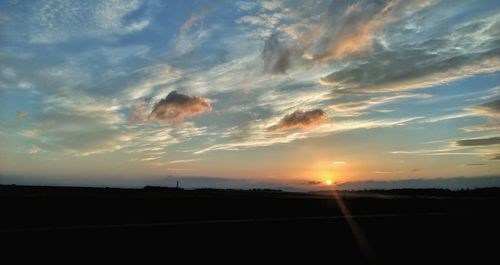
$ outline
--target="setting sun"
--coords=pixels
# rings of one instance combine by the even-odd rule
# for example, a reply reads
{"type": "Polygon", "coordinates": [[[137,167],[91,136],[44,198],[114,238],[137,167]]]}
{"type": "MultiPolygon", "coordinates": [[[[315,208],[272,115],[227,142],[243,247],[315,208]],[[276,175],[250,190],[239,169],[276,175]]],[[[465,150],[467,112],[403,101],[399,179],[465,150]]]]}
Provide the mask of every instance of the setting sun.
{"type": "Polygon", "coordinates": [[[331,179],[327,179],[326,181],[325,179],[325,184],[329,186],[333,184],[332,180],[331,179]]]}

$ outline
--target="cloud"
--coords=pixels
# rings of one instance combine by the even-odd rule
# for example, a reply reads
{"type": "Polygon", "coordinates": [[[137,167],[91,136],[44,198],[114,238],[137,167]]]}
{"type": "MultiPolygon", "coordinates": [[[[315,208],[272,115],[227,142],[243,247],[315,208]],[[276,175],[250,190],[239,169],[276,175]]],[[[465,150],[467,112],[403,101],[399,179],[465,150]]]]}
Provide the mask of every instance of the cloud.
{"type": "Polygon", "coordinates": [[[320,125],[328,121],[328,117],[327,113],[320,109],[317,109],[308,111],[297,110],[292,113],[287,115],[280,120],[273,129],[278,130],[286,130],[298,128],[302,128],[302,129],[306,128],[315,127],[320,125]]]}
{"type": "Polygon", "coordinates": [[[472,167],[477,166],[485,166],[488,164],[480,163],[468,163],[470,164],[465,164],[465,166],[474,166],[472,167]]]}
{"type": "Polygon", "coordinates": [[[314,186],[324,184],[320,181],[310,180],[312,181],[306,181],[305,184],[308,185],[314,186]]]}
{"type": "Polygon", "coordinates": [[[476,107],[471,107],[470,110],[476,111],[482,113],[487,116],[496,117],[498,117],[500,114],[500,99],[497,99],[497,100],[486,103],[483,104],[476,107]]]}
{"type": "Polygon", "coordinates": [[[475,114],[467,112],[457,112],[459,113],[454,113],[442,115],[431,117],[426,118],[420,121],[422,123],[432,123],[450,120],[463,118],[466,117],[476,116],[475,114]]]}
{"type": "Polygon", "coordinates": [[[235,4],[239,10],[248,11],[250,11],[256,8],[257,7],[257,3],[252,1],[248,2],[242,1],[236,1],[235,4]]]}
{"type": "Polygon", "coordinates": [[[53,138],[53,141],[40,145],[45,150],[49,150],[53,152],[63,152],[78,156],[86,156],[95,154],[113,152],[121,149],[126,146],[131,139],[132,135],[118,130],[108,129],[110,130],[96,131],[90,131],[74,132],[64,135],[59,134],[57,138],[53,138]]]}
{"type": "Polygon", "coordinates": [[[39,152],[40,152],[40,148],[36,147],[37,146],[33,146],[28,150],[28,154],[35,154],[39,152]]]}
{"type": "Polygon", "coordinates": [[[373,2],[369,3],[358,3],[350,5],[346,8],[343,16],[332,16],[327,18],[323,21],[316,41],[313,47],[313,53],[311,57],[312,60],[322,62],[334,60],[366,51],[372,44],[374,40],[374,34],[386,24],[395,20],[393,13],[398,4],[398,1],[390,1],[385,4],[377,3],[373,2]]]}
{"type": "Polygon", "coordinates": [[[199,47],[202,43],[208,40],[211,31],[209,30],[198,30],[189,34],[183,33],[176,39],[174,48],[177,53],[178,56],[183,55],[188,53],[199,47]]]}
{"type": "Polygon", "coordinates": [[[175,40],[174,44],[174,48],[178,55],[183,55],[188,53],[192,51],[198,47],[209,38],[209,37],[213,29],[214,28],[204,29],[203,21],[208,14],[214,10],[214,8],[208,8],[210,9],[205,9],[198,13],[193,14],[190,18],[183,23],[179,30],[179,36],[175,40]]]}
{"type": "Polygon", "coordinates": [[[477,126],[473,126],[464,128],[465,131],[479,131],[496,130],[500,129],[500,99],[494,101],[485,103],[481,105],[477,106],[473,106],[465,109],[472,113],[487,117],[489,121],[485,124],[477,126]]]}
{"type": "Polygon", "coordinates": [[[133,159],[139,161],[146,158],[157,157],[162,157],[166,152],[166,148],[171,145],[179,143],[181,137],[176,137],[174,134],[174,129],[170,127],[158,126],[155,124],[148,124],[148,126],[142,126],[134,127],[134,137],[132,141],[127,144],[123,149],[124,153],[130,154],[137,158],[133,159]]]}
{"type": "Polygon", "coordinates": [[[276,1],[265,1],[261,2],[261,5],[263,9],[268,10],[273,10],[280,7],[280,2],[275,0],[276,1]]]}
{"type": "Polygon", "coordinates": [[[262,57],[264,61],[264,71],[269,72],[273,74],[284,74],[290,66],[291,62],[291,58],[293,51],[292,47],[289,47],[283,44],[283,40],[280,40],[278,34],[272,34],[269,39],[266,40],[262,53],[262,57]]]}
{"type": "Polygon", "coordinates": [[[368,53],[376,40],[382,38],[384,27],[411,15],[433,4],[434,1],[394,1],[362,1],[349,5],[336,2],[331,3],[325,2],[311,3],[311,7],[305,7],[301,6],[302,12],[296,10],[292,13],[276,12],[269,14],[262,14],[258,16],[245,16],[237,21],[258,26],[264,29],[263,33],[268,32],[273,32],[265,42],[262,54],[265,62],[265,70],[274,74],[283,74],[292,66],[292,62],[296,61],[306,65],[321,63],[326,63],[368,53]],[[292,21],[281,25],[277,23],[284,18],[292,21]],[[319,14],[315,17],[311,17],[310,13],[319,14]]]}
{"type": "Polygon", "coordinates": [[[173,67],[167,64],[158,64],[139,69],[132,72],[131,75],[139,81],[127,88],[126,93],[129,99],[135,100],[141,98],[150,96],[153,91],[158,88],[165,87],[181,79],[183,74],[181,70],[173,67]]]}
{"type": "Polygon", "coordinates": [[[371,93],[376,92],[381,92],[402,91],[428,87],[447,83],[468,77],[472,75],[487,73],[492,73],[500,70],[500,58],[498,55],[498,50],[494,50],[480,54],[473,54],[457,55],[450,58],[441,58],[421,49],[417,47],[407,48],[402,47],[401,50],[389,50],[383,47],[379,46],[368,60],[332,73],[321,79],[320,83],[343,89],[344,90],[334,90],[332,94],[337,95],[365,92],[371,93]],[[379,64],[378,61],[383,61],[387,63],[379,64]]]}
{"type": "Polygon", "coordinates": [[[56,119],[61,119],[65,122],[70,121],[72,122],[70,117],[81,118],[85,119],[93,124],[98,123],[106,124],[111,126],[115,126],[121,124],[126,121],[125,117],[120,111],[121,106],[114,100],[109,100],[90,96],[83,92],[67,89],[69,90],[52,95],[46,95],[41,101],[45,107],[43,110],[45,119],[52,120],[46,117],[54,116],[56,119]]]}
{"type": "Polygon", "coordinates": [[[201,160],[202,159],[185,159],[183,160],[173,160],[168,162],[168,164],[174,164],[185,163],[189,163],[201,160]]]}
{"type": "Polygon", "coordinates": [[[253,121],[243,129],[238,127],[226,133],[222,133],[221,136],[225,142],[211,145],[200,150],[194,152],[194,154],[201,154],[207,152],[218,150],[238,150],[244,148],[260,147],[288,143],[301,139],[312,137],[324,136],[332,133],[349,131],[359,129],[368,129],[407,125],[411,121],[420,119],[423,117],[408,117],[410,118],[388,119],[354,120],[349,120],[339,121],[335,123],[324,123],[308,130],[298,131],[284,131],[280,133],[274,133],[277,127],[275,123],[275,119],[261,120],[253,121]],[[233,137],[242,133],[243,130],[243,137],[233,137]],[[227,139],[233,140],[227,143],[227,139]]]}
{"type": "Polygon", "coordinates": [[[133,133],[106,123],[101,121],[99,117],[86,116],[84,113],[70,113],[50,112],[42,114],[34,121],[32,130],[19,132],[19,134],[29,139],[36,145],[35,149],[30,149],[30,152],[35,150],[53,153],[60,153],[78,156],[85,156],[116,151],[125,147],[133,137],[133,133]]]}
{"type": "Polygon", "coordinates": [[[185,33],[198,23],[202,23],[204,18],[213,10],[211,9],[205,9],[198,13],[193,14],[189,19],[184,22],[180,29],[181,33],[185,33]]]}
{"type": "Polygon", "coordinates": [[[455,145],[460,146],[484,146],[495,145],[500,144],[500,137],[491,137],[489,138],[481,138],[469,139],[459,140],[455,142],[455,145]]]}
{"type": "Polygon", "coordinates": [[[32,17],[30,21],[30,41],[34,43],[50,43],[64,41],[75,38],[104,36],[110,34],[125,34],[142,30],[149,25],[149,20],[145,18],[139,19],[132,21],[127,21],[127,16],[141,7],[141,2],[137,0],[117,1],[119,0],[103,1],[89,1],[83,2],[71,0],[49,0],[40,3],[35,9],[37,12],[32,17]]]}
{"type": "Polygon", "coordinates": [[[360,116],[364,114],[369,109],[374,106],[386,104],[397,100],[406,99],[420,99],[429,98],[432,96],[428,94],[393,94],[395,95],[390,95],[370,98],[365,100],[343,102],[335,104],[329,106],[329,108],[335,111],[335,115],[346,116],[360,116]]]}
{"type": "Polygon", "coordinates": [[[470,101],[478,101],[494,99],[495,98],[500,97],[500,86],[497,86],[490,89],[489,90],[487,95],[476,98],[472,98],[468,100],[470,101]]]}
{"type": "Polygon", "coordinates": [[[204,98],[196,96],[191,96],[179,93],[176,91],[171,91],[166,97],[155,104],[152,111],[148,116],[148,120],[160,120],[170,122],[179,122],[184,120],[184,119],[203,114],[212,110],[212,106],[208,100],[204,98]]]}
{"type": "Polygon", "coordinates": [[[374,43],[366,55],[346,61],[345,66],[339,68],[328,75],[320,79],[320,83],[334,88],[333,95],[360,93],[402,91],[435,86],[466,78],[478,74],[493,73],[500,70],[500,60],[498,43],[498,38],[494,36],[497,27],[495,23],[496,17],[490,17],[485,19],[468,24],[462,25],[453,31],[442,32],[440,37],[435,37],[419,43],[393,43],[389,44],[378,41],[374,43]]]}
{"type": "Polygon", "coordinates": [[[132,112],[129,119],[130,124],[134,124],[142,122],[147,120],[146,114],[145,113],[147,106],[147,102],[145,101],[137,105],[132,107],[132,112]]]}

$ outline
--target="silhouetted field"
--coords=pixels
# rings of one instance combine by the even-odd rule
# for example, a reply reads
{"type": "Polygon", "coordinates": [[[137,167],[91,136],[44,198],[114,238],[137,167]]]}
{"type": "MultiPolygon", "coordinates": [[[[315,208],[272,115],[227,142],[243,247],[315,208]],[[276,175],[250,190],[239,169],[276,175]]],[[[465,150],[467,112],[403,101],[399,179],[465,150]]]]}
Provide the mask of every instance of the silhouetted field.
{"type": "Polygon", "coordinates": [[[246,261],[290,261],[305,258],[308,264],[316,264],[323,260],[339,264],[352,263],[392,263],[396,264],[450,262],[469,262],[473,264],[493,263],[500,261],[498,242],[500,234],[500,188],[455,191],[431,189],[423,190],[391,190],[339,192],[293,193],[274,190],[216,190],[212,189],[192,190],[152,187],[133,189],[57,187],[0,186],[0,196],[2,208],[0,235],[4,243],[8,243],[4,253],[42,253],[46,256],[72,253],[85,256],[101,253],[123,256],[138,254],[164,259],[171,256],[188,260],[195,257],[207,260],[232,260],[236,264],[240,263],[234,256],[246,261]],[[362,233],[353,233],[353,223],[362,233]]]}

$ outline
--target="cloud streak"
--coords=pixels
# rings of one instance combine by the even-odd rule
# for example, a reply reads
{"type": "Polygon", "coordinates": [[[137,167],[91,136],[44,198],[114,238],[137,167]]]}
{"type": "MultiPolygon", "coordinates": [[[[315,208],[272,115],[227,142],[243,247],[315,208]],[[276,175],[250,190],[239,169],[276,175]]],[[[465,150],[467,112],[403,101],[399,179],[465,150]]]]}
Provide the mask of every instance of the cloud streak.
{"type": "Polygon", "coordinates": [[[488,138],[481,138],[469,139],[459,140],[454,143],[458,146],[483,146],[496,145],[500,144],[500,137],[490,137],[488,138]]]}
{"type": "Polygon", "coordinates": [[[432,97],[428,94],[395,94],[389,95],[369,98],[364,100],[354,101],[346,101],[336,104],[330,105],[329,108],[335,111],[336,115],[347,116],[361,116],[367,111],[374,106],[390,103],[394,101],[408,99],[423,99],[432,97]]]}

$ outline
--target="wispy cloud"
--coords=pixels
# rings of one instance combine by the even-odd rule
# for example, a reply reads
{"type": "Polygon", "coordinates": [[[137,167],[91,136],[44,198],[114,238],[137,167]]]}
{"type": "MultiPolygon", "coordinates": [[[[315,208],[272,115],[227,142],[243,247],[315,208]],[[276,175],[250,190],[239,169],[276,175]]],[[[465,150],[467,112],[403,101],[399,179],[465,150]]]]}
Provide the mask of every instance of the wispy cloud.
{"type": "Polygon", "coordinates": [[[391,46],[380,44],[374,45],[369,52],[370,56],[361,57],[342,69],[335,71],[321,79],[321,84],[343,89],[332,92],[339,95],[349,93],[391,91],[401,91],[429,87],[462,79],[473,75],[496,72],[500,70],[500,57],[498,57],[498,48],[495,42],[495,38],[491,35],[494,31],[496,17],[491,17],[480,21],[475,22],[475,27],[480,29],[479,33],[471,28],[470,24],[466,24],[457,29],[463,35],[457,36],[454,31],[444,32],[442,37],[438,39],[431,39],[424,43],[400,45],[396,44],[391,46]],[[464,50],[476,49],[479,45],[482,52],[466,53],[455,50],[447,50],[452,46],[463,47],[464,50]],[[471,39],[476,41],[465,41],[471,39]],[[382,64],[377,62],[387,62],[382,64]]]}
{"type": "Polygon", "coordinates": [[[213,12],[214,8],[208,8],[199,12],[192,14],[190,18],[185,21],[182,25],[179,30],[179,35],[176,39],[174,43],[174,48],[178,56],[186,54],[194,50],[200,46],[203,42],[207,41],[214,27],[213,25],[209,27],[205,27],[204,22],[205,17],[212,12],[213,12]]]}
{"type": "Polygon", "coordinates": [[[132,138],[132,133],[116,129],[98,120],[81,116],[51,113],[45,116],[44,120],[39,120],[35,126],[36,130],[31,133],[27,132],[22,135],[35,140],[39,150],[50,152],[63,153],[79,156],[86,156],[94,154],[111,152],[119,150],[126,146],[132,138]]]}
{"type": "Polygon", "coordinates": [[[141,2],[137,0],[117,1],[87,1],[84,3],[77,1],[46,0],[37,4],[36,12],[32,17],[30,31],[30,41],[34,43],[49,43],[63,41],[73,38],[92,37],[100,37],[112,34],[124,34],[142,30],[150,24],[148,18],[144,18],[128,22],[125,21],[125,17],[136,10],[141,7],[141,2]]]}
{"type": "Polygon", "coordinates": [[[176,164],[185,163],[189,163],[201,160],[202,159],[185,159],[183,160],[174,160],[167,162],[170,164],[176,164]]]}
{"type": "Polygon", "coordinates": [[[366,111],[375,106],[386,104],[395,101],[407,99],[423,99],[432,97],[428,94],[393,94],[385,96],[368,98],[368,99],[356,101],[346,101],[328,106],[334,111],[334,116],[359,116],[363,115],[366,111]]]}
{"type": "Polygon", "coordinates": [[[478,106],[473,106],[466,109],[472,114],[484,116],[488,118],[488,122],[485,124],[477,126],[470,126],[463,129],[466,131],[482,131],[495,130],[500,129],[500,99],[493,101],[482,104],[478,106]]]}
{"type": "Polygon", "coordinates": [[[348,57],[366,53],[375,44],[377,39],[376,34],[381,32],[388,25],[432,5],[434,1],[389,1],[377,3],[361,1],[353,4],[344,5],[318,2],[303,10],[321,14],[318,18],[312,20],[308,14],[297,12],[285,15],[281,12],[276,12],[269,14],[264,14],[258,17],[244,17],[238,22],[244,22],[266,28],[279,23],[279,18],[284,18],[291,19],[294,23],[274,27],[274,33],[270,34],[264,46],[263,55],[266,67],[271,73],[279,74],[285,73],[292,65],[292,60],[299,64],[322,63],[343,59],[348,57]]]}
{"type": "Polygon", "coordinates": [[[342,132],[360,129],[369,129],[396,126],[403,126],[415,120],[421,119],[423,117],[411,117],[409,118],[394,119],[362,120],[350,120],[324,124],[306,131],[292,131],[282,134],[277,134],[269,131],[271,124],[262,121],[258,121],[251,124],[251,130],[244,130],[249,133],[244,137],[231,141],[231,139],[227,140],[223,143],[212,145],[208,147],[194,152],[195,155],[217,150],[238,150],[243,148],[247,148],[268,146],[276,144],[280,144],[289,143],[300,139],[304,139],[310,137],[315,137],[322,136],[338,132],[342,132]]]}

